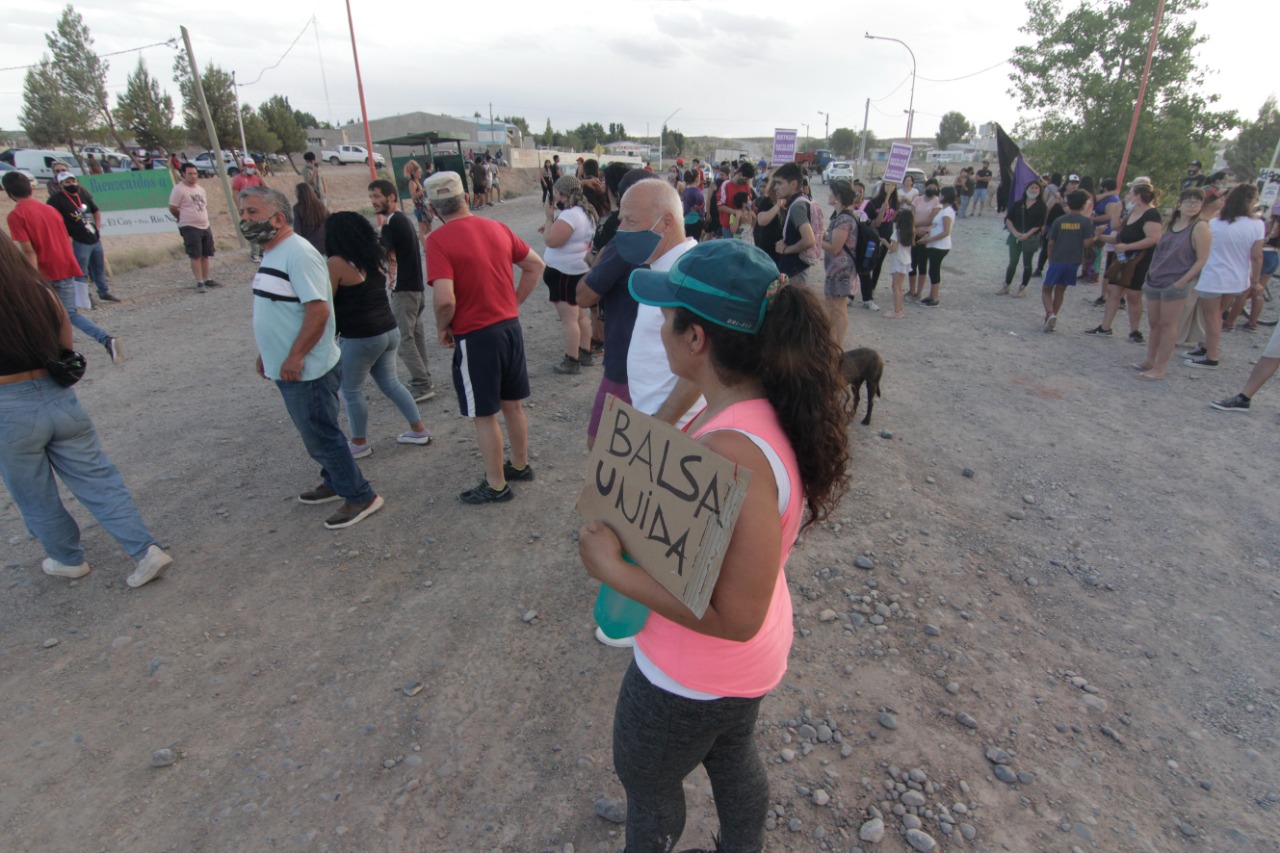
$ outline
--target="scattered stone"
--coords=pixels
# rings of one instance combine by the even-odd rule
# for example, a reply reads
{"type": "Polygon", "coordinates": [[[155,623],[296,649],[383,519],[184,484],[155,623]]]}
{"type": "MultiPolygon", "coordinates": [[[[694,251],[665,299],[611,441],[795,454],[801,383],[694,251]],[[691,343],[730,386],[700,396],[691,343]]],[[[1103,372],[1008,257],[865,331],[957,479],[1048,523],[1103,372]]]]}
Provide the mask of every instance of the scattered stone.
{"type": "Polygon", "coordinates": [[[521,618],[523,622],[527,624],[532,622],[538,615],[536,610],[527,611],[521,618]]]}
{"type": "Polygon", "coordinates": [[[962,475],[966,478],[972,478],[976,475],[974,469],[970,468],[964,468],[962,471],[962,475]]]}
{"type": "Polygon", "coordinates": [[[1207,791],[1212,791],[1213,786],[1213,782],[1210,780],[1203,780],[1199,783],[1201,788],[1207,791]]]}
{"type": "Polygon", "coordinates": [[[1005,765],[1001,764],[996,764],[993,769],[993,773],[998,780],[1011,785],[1017,783],[1017,776],[1012,769],[1005,765]]]}
{"type": "Polygon", "coordinates": [[[931,475],[925,476],[925,483],[932,484],[936,483],[936,479],[931,475]]]}
{"type": "Polygon", "coordinates": [[[876,566],[875,562],[870,558],[864,555],[860,555],[854,559],[854,566],[861,569],[868,570],[874,569],[876,566]]]}
{"type": "Polygon", "coordinates": [[[383,761],[382,766],[386,769],[390,769],[395,768],[396,762],[393,758],[388,758],[383,761]]]}
{"type": "Polygon", "coordinates": [[[893,433],[888,430],[882,430],[879,434],[882,439],[893,439],[893,433]]]}
{"type": "Polygon", "coordinates": [[[615,823],[622,824],[626,822],[626,805],[624,800],[605,797],[594,800],[594,809],[596,814],[605,820],[615,823]]]}
{"type": "Polygon", "coordinates": [[[175,761],[175,755],[172,749],[168,748],[163,748],[152,752],[150,759],[150,766],[153,768],[159,768],[172,765],[175,761]]]}
{"type": "Polygon", "coordinates": [[[903,824],[905,829],[919,829],[923,826],[920,818],[913,814],[908,814],[903,817],[903,824]]]}
{"type": "Polygon", "coordinates": [[[415,680],[405,684],[402,688],[402,691],[404,695],[411,697],[418,695],[425,688],[425,684],[419,680],[415,680]]]}
{"type": "Polygon", "coordinates": [[[1101,713],[1105,713],[1107,709],[1107,704],[1105,700],[1095,695],[1086,693],[1081,698],[1081,702],[1091,710],[1101,713]]]}
{"type": "Polygon", "coordinates": [[[817,733],[816,738],[821,743],[825,743],[829,742],[833,739],[834,733],[828,725],[824,724],[819,724],[817,727],[817,733]]]}
{"type": "Polygon", "coordinates": [[[819,622],[831,622],[837,620],[837,614],[835,610],[831,609],[824,609],[819,616],[819,622]]]}
{"type": "Polygon", "coordinates": [[[785,748],[781,750],[780,755],[784,762],[790,762],[794,761],[796,754],[794,750],[789,748],[785,748]]]}
{"type": "Polygon", "coordinates": [[[922,792],[913,789],[909,789],[901,794],[900,800],[904,806],[920,808],[925,805],[926,799],[922,792]]]}
{"type": "Polygon", "coordinates": [[[924,631],[927,636],[938,636],[941,634],[941,630],[938,626],[931,624],[926,624],[924,631]]]}
{"type": "Polygon", "coordinates": [[[973,840],[976,836],[976,828],[972,825],[968,823],[959,823],[959,830],[962,836],[967,840],[973,840]]]}
{"type": "Polygon", "coordinates": [[[1029,495],[1023,495],[1022,499],[1026,504],[1030,505],[1034,505],[1038,502],[1034,495],[1027,494],[1029,495]]]}
{"type": "Polygon", "coordinates": [[[874,818],[863,823],[859,831],[859,838],[863,841],[871,843],[878,843],[883,839],[885,832],[885,828],[884,821],[879,818],[874,818]]]}
{"type": "Polygon", "coordinates": [[[815,727],[807,723],[800,726],[797,730],[797,735],[801,740],[810,741],[814,740],[817,736],[817,731],[815,727]]]}
{"type": "Polygon", "coordinates": [[[840,754],[842,758],[846,758],[850,757],[853,753],[853,749],[852,745],[848,743],[844,743],[841,747],[840,754]]]}
{"type": "Polygon", "coordinates": [[[1105,725],[1100,727],[1101,732],[1118,743],[1123,745],[1124,742],[1120,734],[1110,727],[1105,725]]]}
{"type": "Polygon", "coordinates": [[[1189,838],[1195,838],[1198,832],[1194,826],[1184,822],[1179,821],[1177,825],[1180,832],[1185,836],[1189,838]]]}
{"type": "Polygon", "coordinates": [[[978,729],[978,722],[970,715],[964,712],[958,712],[955,716],[955,720],[962,725],[971,729],[978,729]]]}
{"type": "Polygon", "coordinates": [[[1019,509],[1007,510],[1007,516],[1013,520],[1024,520],[1026,516],[1025,512],[1019,509]]]}
{"type": "Polygon", "coordinates": [[[46,649],[52,648],[58,645],[60,641],[56,638],[50,638],[45,640],[42,645],[46,649]]]}
{"type": "Polygon", "coordinates": [[[825,790],[819,788],[813,791],[812,796],[812,800],[815,805],[820,807],[828,804],[831,798],[825,790]]]}
{"type": "Polygon", "coordinates": [[[1022,770],[1017,772],[1016,777],[1019,783],[1026,785],[1034,782],[1036,778],[1035,774],[1030,771],[1022,770]]]}
{"type": "Polygon", "coordinates": [[[988,761],[1000,765],[1007,765],[1012,763],[1012,756],[1006,751],[998,747],[993,746],[987,748],[984,754],[988,761]]]}
{"type": "Polygon", "coordinates": [[[890,730],[896,730],[898,727],[898,723],[895,716],[891,713],[887,712],[883,712],[879,715],[878,720],[879,724],[883,727],[890,730]]]}
{"type": "Polygon", "coordinates": [[[907,829],[905,835],[905,839],[910,846],[919,853],[930,853],[937,848],[937,842],[928,834],[919,829],[907,829]]]}
{"type": "Polygon", "coordinates": [[[797,817],[792,817],[788,823],[788,827],[791,832],[800,832],[804,826],[802,820],[797,817]]]}

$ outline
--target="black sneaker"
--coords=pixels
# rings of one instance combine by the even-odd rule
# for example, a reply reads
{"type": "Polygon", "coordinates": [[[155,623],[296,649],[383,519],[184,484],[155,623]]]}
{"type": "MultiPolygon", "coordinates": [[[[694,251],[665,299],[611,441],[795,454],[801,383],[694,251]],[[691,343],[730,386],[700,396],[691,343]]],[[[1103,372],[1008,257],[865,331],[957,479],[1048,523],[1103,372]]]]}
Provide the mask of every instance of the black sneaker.
{"type": "Polygon", "coordinates": [[[205,283],[205,287],[214,288],[221,287],[223,284],[212,279],[208,279],[205,283]]]}
{"type": "Polygon", "coordinates": [[[1035,270],[1032,274],[1033,277],[1038,278],[1043,277],[1043,270],[1035,270]]]}
{"type": "Polygon", "coordinates": [[[1145,338],[1140,330],[1136,330],[1129,333],[1128,339],[1130,342],[1140,344],[1145,343],[1145,338]]]}
{"type": "Polygon", "coordinates": [[[1092,302],[1093,307],[1101,307],[1105,306],[1106,301],[1105,296],[1100,296],[1092,302]]]}
{"type": "Polygon", "coordinates": [[[337,492],[322,484],[311,490],[304,492],[299,495],[299,501],[305,504],[321,504],[341,499],[341,497],[337,492]]]}
{"type": "Polygon", "coordinates": [[[553,371],[558,374],[566,375],[577,374],[580,372],[581,365],[578,359],[565,355],[560,362],[553,367],[553,371]]]}
{"type": "Polygon", "coordinates": [[[1103,329],[1101,325],[1092,328],[1094,329],[1085,330],[1084,334],[1096,336],[1101,336],[1110,337],[1113,335],[1113,331],[1108,329],[1103,329]]]}
{"type": "Polygon", "coordinates": [[[1212,402],[1211,406],[1216,409],[1222,411],[1238,411],[1247,412],[1250,408],[1251,400],[1242,394],[1237,394],[1230,398],[1217,402],[1212,402]]]}
{"type": "Polygon", "coordinates": [[[503,472],[505,479],[509,481],[530,481],[534,480],[534,472],[531,465],[527,464],[522,468],[516,468],[509,460],[504,461],[503,472]]]}
{"type": "Polygon", "coordinates": [[[494,490],[486,480],[482,480],[476,487],[460,493],[459,497],[462,502],[469,504],[479,504],[503,502],[510,501],[514,495],[509,486],[504,486],[502,490],[494,490]]]}
{"type": "Polygon", "coordinates": [[[355,525],[384,506],[384,500],[379,496],[375,495],[370,501],[363,503],[346,503],[324,522],[324,527],[331,530],[342,529],[355,525]]]}
{"type": "Polygon", "coordinates": [[[108,353],[111,360],[114,364],[120,364],[122,360],[122,355],[118,339],[114,337],[108,337],[107,341],[104,343],[104,347],[108,353]]]}
{"type": "Polygon", "coordinates": [[[1189,351],[1185,354],[1184,358],[1191,359],[1204,357],[1207,353],[1204,347],[1202,346],[1189,351]]]}
{"type": "Polygon", "coordinates": [[[593,366],[594,361],[592,352],[588,349],[579,348],[578,362],[581,367],[593,366]]]}
{"type": "Polygon", "coordinates": [[[109,302],[114,303],[119,303],[123,300],[110,293],[106,293],[108,294],[103,294],[98,297],[101,301],[109,302]]]}
{"type": "Polygon", "coordinates": [[[918,304],[922,306],[931,308],[936,307],[940,304],[938,300],[928,299],[921,299],[918,304]]]}
{"type": "Polygon", "coordinates": [[[1219,365],[1219,361],[1210,359],[1205,357],[1201,358],[1192,358],[1184,359],[1183,364],[1188,367],[1202,369],[1216,369],[1219,365]]]}

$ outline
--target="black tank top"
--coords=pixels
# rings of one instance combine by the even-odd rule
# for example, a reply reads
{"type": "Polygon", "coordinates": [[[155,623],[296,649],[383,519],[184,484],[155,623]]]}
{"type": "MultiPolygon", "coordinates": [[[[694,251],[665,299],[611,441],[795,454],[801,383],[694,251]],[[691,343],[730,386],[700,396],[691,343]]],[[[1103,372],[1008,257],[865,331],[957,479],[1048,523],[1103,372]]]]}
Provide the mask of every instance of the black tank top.
{"type": "Polygon", "coordinates": [[[358,284],[339,286],[334,297],[335,323],[338,335],[345,338],[367,338],[386,333],[398,327],[391,309],[387,292],[385,276],[380,269],[371,273],[366,273],[364,281],[358,284]]]}

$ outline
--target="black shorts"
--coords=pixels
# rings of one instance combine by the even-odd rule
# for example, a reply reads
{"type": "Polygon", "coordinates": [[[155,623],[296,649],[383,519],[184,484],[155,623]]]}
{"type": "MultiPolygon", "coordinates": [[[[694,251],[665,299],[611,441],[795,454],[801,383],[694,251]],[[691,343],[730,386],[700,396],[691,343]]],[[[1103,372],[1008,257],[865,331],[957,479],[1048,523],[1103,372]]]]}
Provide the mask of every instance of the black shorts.
{"type": "Polygon", "coordinates": [[[518,318],[494,324],[458,337],[452,363],[452,376],[462,415],[468,417],[486,417],[499,413],[502,402],[522,400],[530,396],[522,331],[518,318]]]}
{"type": "Polygon", "coordinates": [[[207,257],[213,257],[215,252],[213,233],[211,228],[199,228],[191,226],[184,226],[179,228],[180,235],[182,236],[185,250],[189,258],[196,259],[207,257]]]}
{"type": "Polygon", "coordinates": [[[911,248],[911,260],[910,275],[915,276],[922,276],[926,274],[927,270],[927,244],[916,242],[911,248]]]}
{"type": "Polygon", "coordinates": [[[549,290],[549,301],[553,303],[564,302],[576,306],[576,286],[585,274],[567,274],[547,266],[544,271],[543,279],[549,290]]]}

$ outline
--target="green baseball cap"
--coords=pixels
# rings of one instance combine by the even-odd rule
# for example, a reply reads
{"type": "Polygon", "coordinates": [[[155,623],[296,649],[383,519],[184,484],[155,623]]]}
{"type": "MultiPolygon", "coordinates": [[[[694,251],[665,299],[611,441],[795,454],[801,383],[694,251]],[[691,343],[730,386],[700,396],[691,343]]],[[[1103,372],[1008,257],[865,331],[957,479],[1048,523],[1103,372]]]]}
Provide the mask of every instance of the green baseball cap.
{"type": "Polygon", "coordinates": [[[703,318],[726,328],[755,335],[761,327],[772,294],[786,282],[767,253],[752,245],[738,239],[722,239],[699,244],[680,257],[670,271],[634,270],[629,279],[629,291],[639,303],[660,307],[684,307],[703,318]]]}

